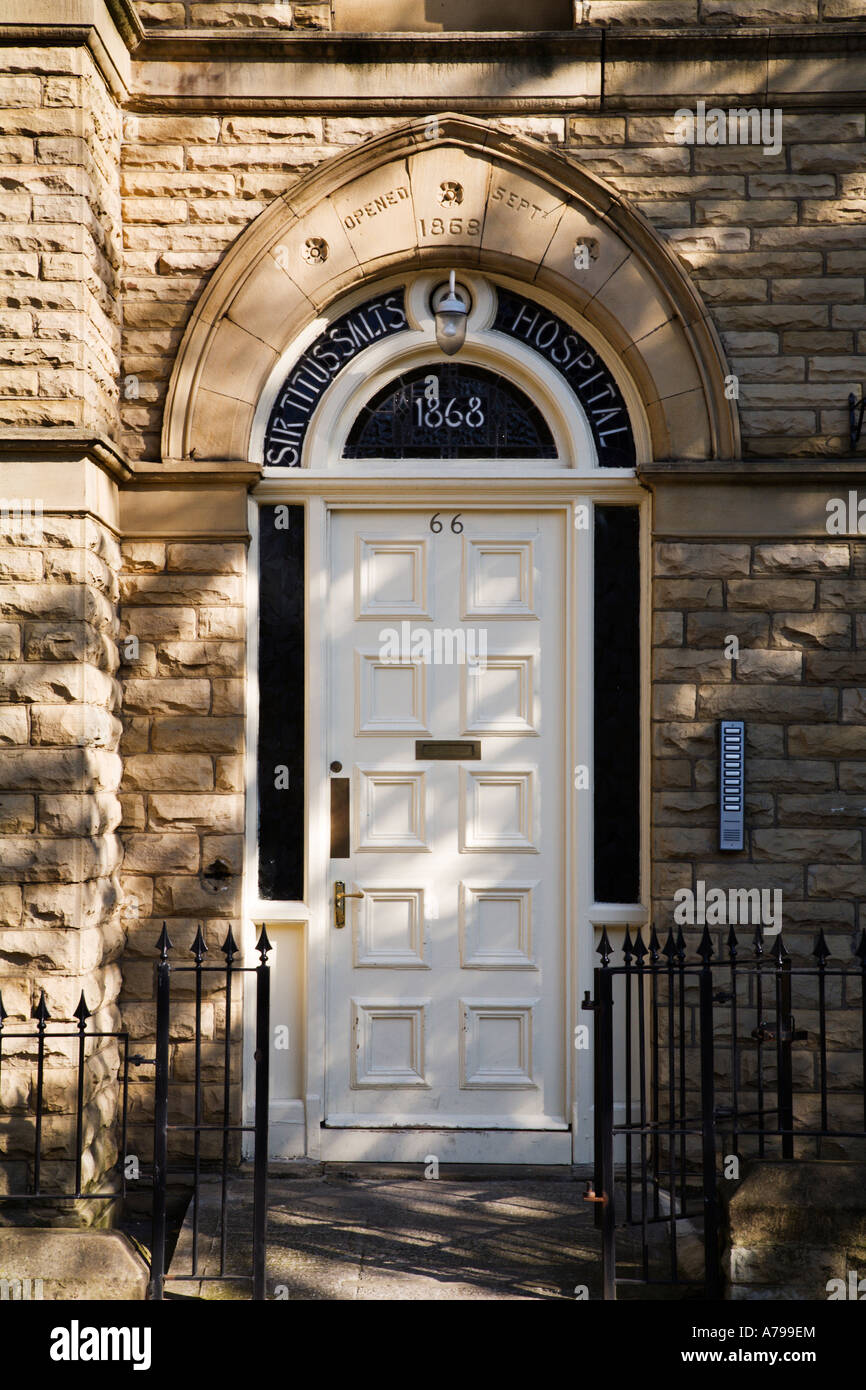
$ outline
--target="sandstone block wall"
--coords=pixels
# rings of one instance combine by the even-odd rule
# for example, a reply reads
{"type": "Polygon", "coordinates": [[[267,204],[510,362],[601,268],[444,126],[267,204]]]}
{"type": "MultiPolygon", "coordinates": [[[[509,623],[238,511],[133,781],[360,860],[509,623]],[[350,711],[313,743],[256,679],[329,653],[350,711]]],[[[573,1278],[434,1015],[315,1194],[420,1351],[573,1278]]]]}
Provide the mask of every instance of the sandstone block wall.
{"type": "MultiPolygon", "coordinates": [[[[120,959],[124,943],[118,875],[123,851],[117,832],[121,811],[117,791],[121,776],[117,630],[119,545],[108,529],[87,517],[46,515],[41,534],[6,536],[0,554],[0,946],[3,1003],[16,1032],[38,1004],[42,988],[53,1020],[71,1020],[82,993],[93,1016],[89,1029],[106,1032],[119,1027],[120,959]]],[[[98,1177],[116,1158],[117,1044],[108,1040],[88,1045],[83,1171],[85,1185],[98,1177]]],[[[49,1045],[45,1157],[50,1160],[73,1153],[75,1081],[70,1044],[49,1045]]],[[[2,1100],[11,1110],[10,1151],[23,1157],[32,1152],[33,1136],[24,1118],[35,1104],[33,1046],[5,1039],[2,1100]]],[[[69,1169],[62,1182],[68,1191],[69,1169]]]]}
{"type": "MultiPolygon", "coordinates": [[[[116,678],[119,545],[113,526],[102,515],[111,487],[96,485],[88,464],[72,450],[59,465],[48,454],[28,459],[24,439],[47,439],[51,450],[64,429],[69,436],[116,435],[120,344],[120,112],[91,54],[85,47],[4,47],[0,83],[0,164],[2,183],[0,266],[4,289],[0,323],[0,424],[26,451],[0,470],[0,947],[4,1005],[13,1020],[27,1020],[44,987],[48,1010],[55,1021],[70,1020],[83,991],[95,1031],[119,1027],[120,956],[123,944],[119,881],[120,689],[116,678]]],[[[82,1177],[86,1186],[100,1179],[117,1155],[118,1047],[108,1040],[88,1044],[82,1177]]],[[[70,1044],[51,1043],[48,1058],[44,1157],[50,1161],[73,1152],[75,1081],[70,1044]]],[[[6,1040],[3,1101],[11,1107],[10,1149],[21,1156],[32,1153],[33,1136],[25,1117],[35,1104],[32,1046],[6,1040]]],[[[43,1179],[68,1187],[71,1170],[45,1168],[43,1179]]],[[[14,1185],[26,1180],[26,1164],[6,1175],[14,1185]]],[[[93,1205],[84,1207],[81,1220],[99,1219],[93,1205]]]]}
{"type": "MultiPolygon", "coordinates": [[[[660,541],[655,545],[652,720],[653,920],[660,933],[675,925],[675,892],[682,888],[755,888],[781,892],[783,941],[795,967],[816,967],[814,949],[820,929],[832,954],[828,966],[853,966],[850,976],[827,978],[830,1110],[835,1128],[857,1129],[862,1119],[862,1063],[858,1046],[863,974],[853,952],[862,926],[866,879],[863,826],[866,813],[866,738],[864,734],[866,547],[858,541],[768,541],[757,539],[733,543],[660,541]],[[718,850],[718,720],[743,718],[746,729],[746,834],[743,854],[718,850]],[[737,660],[724,654],[730,635],[740,642],[737,660]]],[[[795,1113],[801,1123],[820,1126],[818,985],[815,977],[794,977],[792,997],[796,1026],[809,1036],[793,1048],[795,1113]]],[[[754,983],[743,976],[739,984],[741,1053],[737,1078],[742,1096],[756,1084],[757,1053],[749,1035],[758,1022],[754,983]]],[[[717,1010],[715,1036],[723,1041],[717,1060],[720,1103],[730,1104],[731,1064],[723,1042],[731,1037],[728,1010],[717,1010]]],[[[770,934],[762,942],[768,969],[764,1013],[775,1017],[772,952],[777,940],[770,934]]],[[[739,959],[754,962],[753,926],[738,927],[739,959]]],[[[727,927],[710,927],[717,958],[727,959],[727,927]]],[[[775,1044],[764,1047],[764,1082],[775,1086],[775,1044]]],[[[683,927],[689,957],[693,960],[703,927],[683,927]]],[[[843,1156],[851,1145],[824,1145],[823,1156],[843,1156]]],[[[688,1014],[697,1016],[697,986],[689,987],[688,1014]]],[[[725,987],[730,978],[720,971],[716,982],[725,987]]]]}
{"type": "Polygon", "coordinates": [[[119,388],[120,310],[118,299],[121,249],[119,174],[121,115],[87,48],[30,47],[0,49],[0,171],[3,207],[0,225],[0,274],[3,280],[3,306],[0,312],[0,427],[85,427],[110,435],[115,434],[119,388]]]}
{"type": "MultiPolygon", "coordinates": [[[[243,940],[240,920],[244,817],[244,760],[245,546],[235,542],[189,542],[124,541],[120,590],[123,707],[121,833],[125,849],[122,878],[127,936],[121,1005],[137,1057],[153,1058],[155,1031],[154,963],[156,942],[164,920],[174,947],[171,958],[175,964],[191,964],[190,949],[200,923],[208,946],[208,964],[224,964],[220,950],[230,926],[238,944],[243,940]]],[[[178,1113],[192,1084],[190,1049],[182,1045],[194,1035],[193,978],[178,974],[173,977],[172,1031],[173,1105],[178,1113]]],[[[207,976],[202,1020],[205,1082],[221,1080],[226,1020],[222,978],[207,976]]],[[[149,1154],[153,1069],[145,1064],[136,1070],[131,1089],[132,1151],[149,1154]]],[[[205,1086],[205,1120],[222,1117],[222,1085],[205,1086]]],[[[240,991],[237,987],[232,1026],[237,1043],[234,1100],[240,1093],[240,991]]]]}
{"type": "Polygon", "coordinates": [[[863,836],[866,748],[863,680],[866,673],[866,621],[861,610],[866,599],[866,546],[857,541],[770,543],[756,540],[750,543],[657,543],[655,550],[653,665],[653,702],[655,921],[664,927],[672,923],[672,890],[692,883],[692,873],[725,885],[784,888],[786,921],[847,936],[858,924],[856,899],[866,895],[863,836]],[[717,720],[736,717],[746,720],[748,789],[746,854],[723,854],[717,850],[717,720]],[[728,659],[723,650],[729,633],[740,639],[739,659],[728,659]]]}

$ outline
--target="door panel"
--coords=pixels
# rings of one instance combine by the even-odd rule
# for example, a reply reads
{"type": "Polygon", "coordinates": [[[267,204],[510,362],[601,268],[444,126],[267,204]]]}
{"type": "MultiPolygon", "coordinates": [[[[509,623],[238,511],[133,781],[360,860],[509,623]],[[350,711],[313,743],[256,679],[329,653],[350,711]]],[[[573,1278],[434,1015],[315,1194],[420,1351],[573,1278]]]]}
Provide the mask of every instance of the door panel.
{"type": "Polygon", "coordinates": [[[395,1133],[375,1157],[407,1157],[399,1129],[566,1130],[564,839],[566,787],[564,681],[564,525],[558,513],[464,510],[452,530],[455,509],[440,512],[441,531],[431,531],[428,511],[331,511],[329,533],[328,761],[339,761],[352,782],[351,858],[331,861],[328,967],[326,1127],[389,1127],[395,1133]],[[481,758],[416,759],[415,740],[480,741],[481,758]],[[345,929],[334,927],[333,886],[337,879],[363,897],[347,899],[345,929]]]}

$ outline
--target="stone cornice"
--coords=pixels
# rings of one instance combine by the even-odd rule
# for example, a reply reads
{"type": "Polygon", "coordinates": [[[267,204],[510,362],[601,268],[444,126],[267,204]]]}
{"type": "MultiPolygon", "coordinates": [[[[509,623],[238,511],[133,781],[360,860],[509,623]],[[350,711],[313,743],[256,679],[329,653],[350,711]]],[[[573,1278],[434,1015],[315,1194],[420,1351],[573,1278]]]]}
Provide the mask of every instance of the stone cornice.
{"type": "Polygon", "coordinates": [[[27,460],[36,464],[42,461],[75,460],[88,457],[119,483],[124,483],[133,477],[133,467],[115,443],[101,433],[69,427],[8,428],[0,436],[0,459],[27,460]]]}
{"type": "Polygon", "coordinates": [[[859,53],[866,47],[865,21],[832,25],[741,26],[727,25],[652,29],[640,26],[581,26],[573,31],[493,33],[427,33],[347,34],[275,30],[175,29],[146,30],[135,55],[137,61],[201,62],[258,60],[270,62],[293,61],[367,66],[416,62],[427,64],[512,63],[525,59],[542,73],[550,58],[593,59],[610,63],[699,57],[724,65],[730,58],[770,60],[798,53],[811,57],[825,53],[859,53]]]}
{"type": "Polygon", "coordinates": [[[863,103],[866,21],[835,25],[723,26],[671,29],[611,28],[589,25],[562,32],[346,34],[276,30],[152,30],[144,28],[129,0],[78,0],[65,24],[42,22],[14,4],[0,28],[0,43],[87,45],[118,96],[133,110],[367,112],[432,112],[456,108],[475,115],[566,111],[667,110],[681,98],[693,100],[694,74],[686,69],[696,62],[710,65],[704,98],[717,103],[776,102],[788,108],[811,106],[846,108],[863,103]],[[679,92],[674,71],[682,63],[684,79],[679,92]],[[121,53],[128,64],[128,73],[117,68],[121,53]],[[413,81],[413,70],[429,79],[413,81]],[[503,87],[503,71],[513,78],[503,87]]]}
{"type": "Polygon", "coordinates": [[[135,53],[132,106],[135,110],[344,112],[426,114],[455,108],[473,115],[568,111],[665,110],[694,99],[695,63],[702,65],[702,94],[709,101],[733,106],[755,101],[786,106],[859,107],[863,100],[866,23],[835,28],[806,26],[670,30],[608,29],[586,26],[565,34],[303,35],[271,31],[252,34],[181,31],[150,33],[135,53]]]}

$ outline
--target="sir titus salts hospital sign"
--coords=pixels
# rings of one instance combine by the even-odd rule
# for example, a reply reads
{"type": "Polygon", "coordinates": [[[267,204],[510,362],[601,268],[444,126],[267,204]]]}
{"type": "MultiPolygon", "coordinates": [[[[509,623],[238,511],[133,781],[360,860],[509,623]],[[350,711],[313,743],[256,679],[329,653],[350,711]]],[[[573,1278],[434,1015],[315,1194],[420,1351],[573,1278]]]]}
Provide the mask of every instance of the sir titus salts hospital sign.
{"type": "MultiPolygon", "coordinates": [[[[603,360],[573,328],[535,302],[500,287],[493,329],[529,345],[553,366],[581,404],[591,427],[600,467],[629,468],[635,465],[634,441],[625,403],[618,385],[603,360]]],[[[409,329],[402,289],[371,298],[339,317],[309,346],[291,370],[274,404],[266,431],[264,460],[267,467],[300,467],[307,430],[318,403],[338,374],[361,352],[371,344],[409,329]]]]}

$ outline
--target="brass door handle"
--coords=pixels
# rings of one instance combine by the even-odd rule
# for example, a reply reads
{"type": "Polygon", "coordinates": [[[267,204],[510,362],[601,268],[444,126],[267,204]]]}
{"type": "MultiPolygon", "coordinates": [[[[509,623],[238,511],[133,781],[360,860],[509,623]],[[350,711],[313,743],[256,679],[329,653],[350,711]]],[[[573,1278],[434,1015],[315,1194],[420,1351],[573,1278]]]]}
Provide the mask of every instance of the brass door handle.
{"type": "Polygon", "coordinates": [[[347,893],[345,889],[345,882],[337,880],[334,885],[334,901],[335,927],[342,929],[345,925],[345,899],[359,899],[364,897],[364,892],[347,893]]]}

